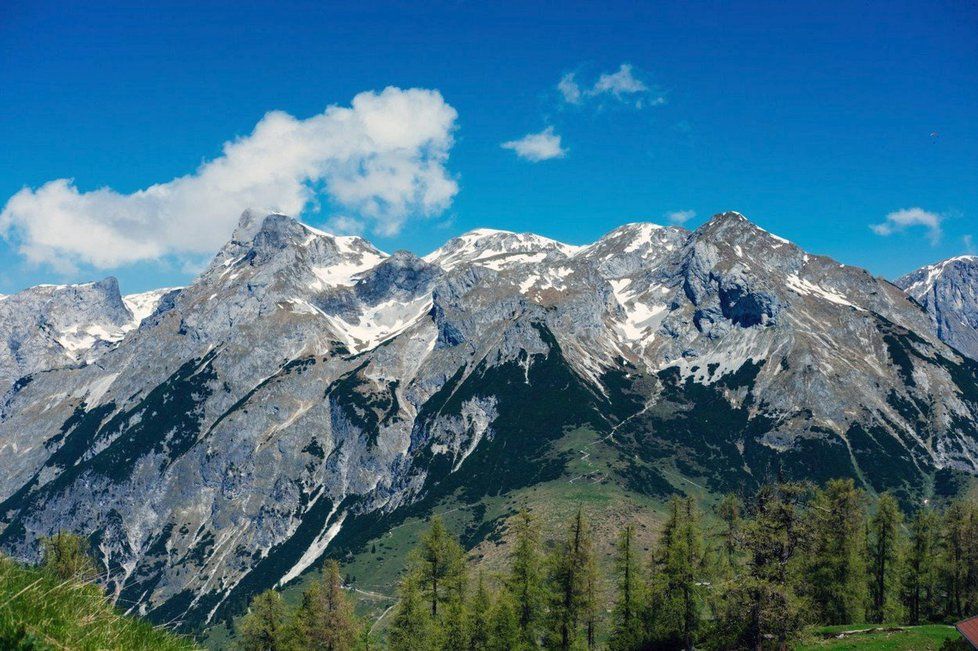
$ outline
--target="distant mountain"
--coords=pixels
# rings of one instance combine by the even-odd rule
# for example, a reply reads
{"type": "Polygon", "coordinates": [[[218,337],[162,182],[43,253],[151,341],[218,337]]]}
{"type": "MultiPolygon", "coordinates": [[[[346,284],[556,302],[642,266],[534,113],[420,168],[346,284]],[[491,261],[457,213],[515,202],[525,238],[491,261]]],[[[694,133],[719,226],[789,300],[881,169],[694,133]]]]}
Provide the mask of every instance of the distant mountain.
{"type": "Polygon", "coordinates": [[[974,359],[978,359],[978,256],[970,255],[952,258],[936,264],[927,266],[900,278],[895,282],[923,306],[930,315],[937,334],[945,342],[974,359]]]}
{"type": "Polygon", "coordinates": [[[75,285],[40,285],[9,296],[0,297],[0,396],[18,379],[41,371],[92,362],[154,311],[162,298],[175,290],[166,289],[124,297],[120,295],[117,280],[110,277],[98,282],[75,285]]]}
{"type": "MultiPolygon", "coordinates": [[[[695,486],[714,492],[747,488],[778,474],[811,480],[850,475],[872,491],[892,490],[907,504],[953,491],[957,480],[978,472],[978,365],[940,340],[926,311],[894,285],[861,269],[808,253],[731,212],[718,215],[694,232],[648,224],[625,225],[586,247],[574,247],[534,235],[481,229],[453,239],[423,259],[403,251],[387,255],[359,237],[331,237],[283,215],[246,212],[230,241],[191,286],[165,296],[143,323],[97,355],[46,367],[25,367],[0,405],[0,548],[23,559],[37,556],[37,537],[61,528],[87,533],[100,550],[116,596],[154,619],[197,626],[240,609],[253,592],[297,578],[333,549],[351,550],[449,495],[468,504],[561,479],[577,481],[575,465],[600,454],[606,465],[593,481],[614,490],[659,498],[695,486]]],[[[136,310],[119,301],[115,327],[122,329],[136,310]]],[[[25,302],[8,314],[38,320],[36,307],[25,302]]],[[[486,519],[472,524],[484,536],[494,525],[486,519]]]]}

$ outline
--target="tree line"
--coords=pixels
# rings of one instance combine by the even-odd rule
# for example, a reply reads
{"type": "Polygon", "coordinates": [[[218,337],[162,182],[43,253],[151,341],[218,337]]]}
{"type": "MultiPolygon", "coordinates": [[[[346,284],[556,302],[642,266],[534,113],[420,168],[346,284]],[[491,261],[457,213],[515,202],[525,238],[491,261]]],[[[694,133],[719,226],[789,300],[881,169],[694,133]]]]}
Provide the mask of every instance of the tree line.
{"type": "MultiPolygon", "coordinates": [[[[467,570],[465,551],[436,516],[410,557],[398,589],[398,600],[386,622],[386,647],[394,651],[488,651],[516,649],[694,649],[787,649],[807,626],[861,623],[915,624],[951,622],[978,613],[978,503],[958,500],[939,510],[924,506],[907,515],[889,492],[873,500],[849,478],[818,485],[781,482],[763,486],[746,500],[730,494],[719,500],[708,520],[692,498],[672,498],[656,544],[646,552],[638,543],[635,525],[626,524],[619,533],[613,568],[607,577],[599,570],[593,532],[582,508],[568,522],[564,534],[545,544],[537,520],[524,509],[509,523],[514,537],[506,568],[497,576],[467,570]]],[[[323,581],[306,592],[298,609],[291,613],[274,590],[257,596],[238,630],[244,650],[282,651],[293,648],[330,650],[369,649],[379,645],[364,624],[358,622],[341,584],[338,564],[329,562],[323,581]]]]}

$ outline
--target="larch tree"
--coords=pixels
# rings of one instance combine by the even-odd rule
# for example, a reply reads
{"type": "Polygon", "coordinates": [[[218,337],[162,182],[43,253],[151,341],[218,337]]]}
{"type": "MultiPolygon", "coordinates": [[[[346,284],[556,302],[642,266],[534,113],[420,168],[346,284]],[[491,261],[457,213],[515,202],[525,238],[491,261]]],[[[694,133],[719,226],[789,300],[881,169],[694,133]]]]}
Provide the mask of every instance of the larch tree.
{"type": "Polygon", "coordinates": [[[624,650],[641,648],[644,638],[644,631],[642,623],[642,616],[645,592],[639,552],[635,538],[635,527],[629,523],[622,531],[619,536],[615,561],[615,570],[617,582],[617,597],[613,612],[613,628],[609,644],[610,649],[624,650]]]}
{"type": "Polygon", "coordinates": [[[249,611],[242,619],[238,628],[240,646],[243,651],[285,651],[291,644],[292,638],[289,622],[288,610],[279,593],[273,590],[267,590],[254,598],[250,605],[249,611]]]}
{"type": "Polygon", "coordinates": [[[510,570],[506,582],[506,587],[512,596],[516,610],[522,640],[526,646],[535,646],[540,638],[540,628],[544,619],[547,601],[543,557],[541,552],[540,535],[536,522],[528,510],[522,509],[514,521],[515,540],[510,559],[510,570]]]}
{"type": "Polygon", "coordinates": [[[851,479],[837,479],[828,481],[824,488],[816,492],[809,511],[809,526],[811,530],[812,548],[805,567],[807,595],[813,603],[818,621],[833,625],[864,621],[868,596],[866,581],[866,498],[851,479]]]}
{"type": "Polygon", "coordinates": [[[938,534],[939,518],[933,510],[925,507],[918,510],[911,521],[904,569],[903,600],[908,623],[916,625],[936,617],[939,609],[937,602],[938,595],[940,539],[938,534]]]}
{"type": "Polygon", "coordinates": [[[432,617],[437,619],[439,607],[451,599],[464,598],[465,584],[465,568],[464,551],[457,541],[448,532],[440,516],[434,516],[429,529],[424,535],[418,551],[416,564],[419,571],[420,587],[430,607],[432,617]]]}
{"type": "Polygon", "coordinates": [[[596,569],[590,531],[582,510],[579,509],[571,523],[567,538],[558,544],[551,555],[549,581],[550,589],[549,625],[546,634],[546,644],[548,648],[566,651],[583,643],[590,645],[596,638],[596,569]]]}
{"type": "Polygon", "coordinates": [[[420,579],[416,572],[409,570],[402,579],[399,589],[399,598],[387,633],[388,645],[391,651],[432,651],[438,648],[439,640],[429,605],[425,599],[419,587],[420,579]]]}
{"type": "Polygon", "coordinates": [[[894,496],[888,492],[882,494],[878,501],[877,510],[870,521],[868,546],[869,550],[871,608],[869,614],[871,620],[877,623],[899,621],[901,617],[901,606],[899,598],[901,571],[901,528],[904,517],[894,496]]]}

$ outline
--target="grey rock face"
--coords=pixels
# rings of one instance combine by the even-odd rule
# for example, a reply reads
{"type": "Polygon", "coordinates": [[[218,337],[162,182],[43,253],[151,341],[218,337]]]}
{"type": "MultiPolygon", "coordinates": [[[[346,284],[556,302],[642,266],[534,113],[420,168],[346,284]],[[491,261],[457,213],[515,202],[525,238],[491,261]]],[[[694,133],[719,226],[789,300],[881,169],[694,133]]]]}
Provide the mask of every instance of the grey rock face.
{"type": "MultiPolygon", "coordinates": [[[[249,593],[299,576],[337,544],[353,545],[366,525],[443,491],[522,485],[557,473],[544,451],[567,427],[586,424],[620,448],[623,458],[644,460],[653,479],[657,460],[682,453],[684,468],[720,491],[762,478],[775,467],[797,477],[855,476],[875,490],[894,489],[908,501],[924,495],[937,472],[978,472],[978,366],[942,342],[932,331],[931,318],[895,286],[862,270],[811,254],[758,228],[737,213],[721,214],[694,232],[641,224],[623,226],[588,247],[571,247],[539,236],[482,230],[463,235],[422,259],[401,251],[388,256],[360,238],[329,236],[283,216],[248,213],[209,267],[188,288],[163,294],[141,323],[89,364],[58,364],[12,383],[0,409],[0,547],[22,558],[37,558],[37,538],[63,528],[85,533],[98,544],[115,594],[151,617],[200,625],[240,606],[249,593]]],[[[133,318],[123,303],[119,323],[133,318]]]]}
{"type": "Polygon", "coordinates": [[[902,288],[925,308],[930,316],[938,336],[945,342],[974,359],[978,359],[978,256],[971,255],[952,258],[934,265],[929,265],[896,280],[895,284],[902,288]]]}

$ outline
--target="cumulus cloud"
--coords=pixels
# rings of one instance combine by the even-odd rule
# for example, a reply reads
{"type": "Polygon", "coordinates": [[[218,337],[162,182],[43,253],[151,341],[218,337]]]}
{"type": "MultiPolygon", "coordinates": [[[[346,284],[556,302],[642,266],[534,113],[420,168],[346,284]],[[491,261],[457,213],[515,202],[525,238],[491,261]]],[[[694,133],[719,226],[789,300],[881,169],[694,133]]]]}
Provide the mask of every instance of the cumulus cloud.
{"type": "Polygon", "coordinates": [[[926,211],[918,207],[899,210],[889,213],[881,223],[870,225],[871,230],[880,236],[887,236],[897,233],[901,233],[909,228],[919,226],[926,229],[928,239],[933,246],[940,242],[942,234],[941,222],[943,217],[936,213],[926,211]]]}
{"type": "Polygon", "coordinates": [[[665,103],[665,99],[662,95],[657,93],[643,81],[637,77],[631,64],[622,63],[617,71],[601,74],[590,88],[584,88],[578,83],[575,73],[568,73],[563,76],[557,86],[565,102],[577,105],[582,104],[585,99],[595,99],[604,96],[611,96],[620,101],[633,104],[637,109],[647,105],[659,105],[665,103]]]}
{"type": "Polygon", "coordinates": [[[506,142],[501,145],[504,149],[511,149],[520,157],[533,162],[538,162],[551,159],[564,157],[568,151],[561,146],[561,137],[554,133],[553,127],[548,127],[541,132],[527,135],[520,139],[506,142]]]}
{"type": "Polygon", "coordinates": [[[681,210],[667,213],[666,218],[671,224],[681,225],[685,223],[696,216],[696,212],[692,210],[681,210]]]}
{"type": "Polygon", "coordinates": [[[279,110],[266,114],[249,135],[224,143],[222,156],[204,163],[193,173],[125,195],[107,187],[81,192],[70,179],[55,179],[35,189],[25,188],[10,198],[0,215],[0,232],[17,243],[21,253],[34,263],[46,263],[68,270],[81,263],[107,268],[168,255],[193,257],[211,253],[224,243],[244,208],[254,207],[292,214],[318,209],[322,192],[327,204],[344,212],[342,227],[366,224],[383,235],[394,235],[411,216],[438,214],[449,206],[459,187],[446,168],[458,113],[435,90],[390,88],[357,94],[349,107],[329,106],[323,113],[301,120],[279,110]]]}

